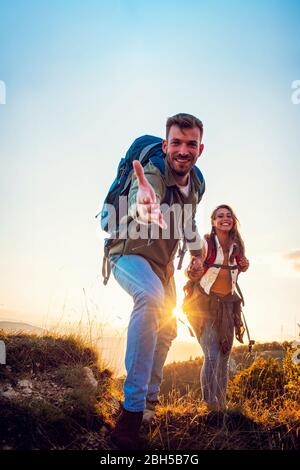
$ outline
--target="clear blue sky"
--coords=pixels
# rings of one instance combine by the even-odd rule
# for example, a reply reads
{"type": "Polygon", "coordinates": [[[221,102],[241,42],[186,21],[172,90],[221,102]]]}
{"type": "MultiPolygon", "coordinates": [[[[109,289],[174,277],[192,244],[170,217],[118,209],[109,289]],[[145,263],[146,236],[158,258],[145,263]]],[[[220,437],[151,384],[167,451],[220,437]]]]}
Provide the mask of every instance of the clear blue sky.
{"type": "MultiPolygon", "coordinates": [[[[203,119],[205,152],[199,163],[207,181],[207,191],[199,211],[198,224],[202,233],[208,231],[210,211],[219,203],[226,202],[232,205],[240,220],[252,269],[239,280],[246,297],[246,313],[257,340],[293,337],[299,313],[298,291],[300,287],[299,202],[300,105],[291,104],[291,82],[300,78],[299,1],[185,1],[180,4],[169,1],[34,1],[0,0],[0,79],[6,83],[6,105],[0,105],[0,251],[0,317],[42,323],[61,318],[77,321],[86,311],[85,301],[94,318],[119,326],[127,324],[131,302],[112,279],[107,287],[102,286],[100,274],[103,238],[94,219],[116,170],[117,162],[134,138],[145,133],[163,136],[166,117],[181,111],[194,114],[203,119]]],[[[184,281],[178,274],[179,292],[184,281]]]]}

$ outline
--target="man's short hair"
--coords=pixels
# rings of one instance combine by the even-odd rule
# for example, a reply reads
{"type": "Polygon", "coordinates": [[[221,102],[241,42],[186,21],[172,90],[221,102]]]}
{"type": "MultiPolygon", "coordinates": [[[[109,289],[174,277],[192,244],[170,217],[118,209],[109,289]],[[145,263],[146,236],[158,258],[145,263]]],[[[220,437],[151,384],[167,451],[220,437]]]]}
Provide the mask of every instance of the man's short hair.
{"type": "Polygon", "coordinates": [[[167,119],[166,128],[166,139],[168,139],[168,137],[171,126],[175,125],[178,126],[182,131],[182,129],[198,127],[200,130],[200,137],[202,140],[203,132],[203,124],[201,120],[200,120],[194,116],[186,113],[179,113],[167,119]]]}

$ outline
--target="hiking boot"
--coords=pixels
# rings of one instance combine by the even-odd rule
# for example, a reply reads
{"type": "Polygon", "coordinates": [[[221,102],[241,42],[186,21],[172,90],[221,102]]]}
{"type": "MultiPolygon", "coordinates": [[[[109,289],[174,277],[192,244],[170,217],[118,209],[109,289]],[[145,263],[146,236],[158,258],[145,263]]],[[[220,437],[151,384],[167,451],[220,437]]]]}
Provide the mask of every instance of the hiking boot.
{"type": "Polygon", "coordinates": [[[219,406],[218,402],[212,402],[207,404],[208,411],[214,412],[218,412],[219,410],[219,406]]]}
{"type": "Polygon", "coordinates": [[[155,415],[156,409],[156,407],[159,402],[158,400],[154,401],[151,401],[147,400],[146,403],[146,407],[143,413],[143,417],[142,421],[143,425],[148,426],[150,425],[155,415]]]}
{"type": "Polygon", "coordinates": [[[208,403],[207,401],[203,400],[201,400],[201,404],[202,404],[205,411],[206,412],[215,412],[219,411],[219,406],[217,401],[212,402],[208,403]]]}
{"type": "Polygon", "coordinates": [[[202,401],[203,406],[204,404],[204,409],[206,413],[210,413],[225,414],[228,412],[228,405],[227,407],[226,403],[222,403],[222,404],[216,401],[209,403],[202,401]]]}
{"type": "Polygon", "coordinates": [[[139,431],[141,426],[143,415],[143,411],[137,412],[133,412],[122,408],[122,412],[118,418],[115,428],[112,432],[110,437],[111,441],[118,449],[123,450],[137,450],[140,448],[139,435],[139,431]]]}

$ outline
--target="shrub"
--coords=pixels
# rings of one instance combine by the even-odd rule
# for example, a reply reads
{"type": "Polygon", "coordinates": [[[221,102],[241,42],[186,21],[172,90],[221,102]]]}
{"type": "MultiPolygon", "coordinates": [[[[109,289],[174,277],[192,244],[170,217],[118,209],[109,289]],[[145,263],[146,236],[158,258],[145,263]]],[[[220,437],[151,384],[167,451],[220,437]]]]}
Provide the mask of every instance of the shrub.
{"type": "Polygon", "coordinates": [[[231,399],[241,404],[247,399],[251,399],[254,398],[267,403],[271,403],[276,397],[281,396],[284,392],[284,372],[282,368],[275,359],[271,358],[265,359],[261,358],[257,358],[250,367],[239,372],[236,375],[230,383],[228,391],[231,399]]]}
{"type": "Polygon", "coordinates": [[[296,364],[292,361],[292,357],[293,353],[291,348],[288,350],[283,363],[283,367],[285,383],[284,389],[289,398],[299,403],[300,401],[300,364],[296,364]]]}

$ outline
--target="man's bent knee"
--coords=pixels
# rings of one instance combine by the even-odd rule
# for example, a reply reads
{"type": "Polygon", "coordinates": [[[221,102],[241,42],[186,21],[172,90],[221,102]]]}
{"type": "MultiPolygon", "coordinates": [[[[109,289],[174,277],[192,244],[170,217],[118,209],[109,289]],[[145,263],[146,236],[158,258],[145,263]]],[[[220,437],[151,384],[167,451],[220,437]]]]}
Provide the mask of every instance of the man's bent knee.
{"type": "Polygon", "coordinates": [[[139,292],[136,297],[135,301],[140,302],[138,303],[142,304],[147,307],[158,308],[162,308],[164,303],[164,293],[163,288],[156,288],[152,290],[148,290],[144,289],[139,292]]]}

